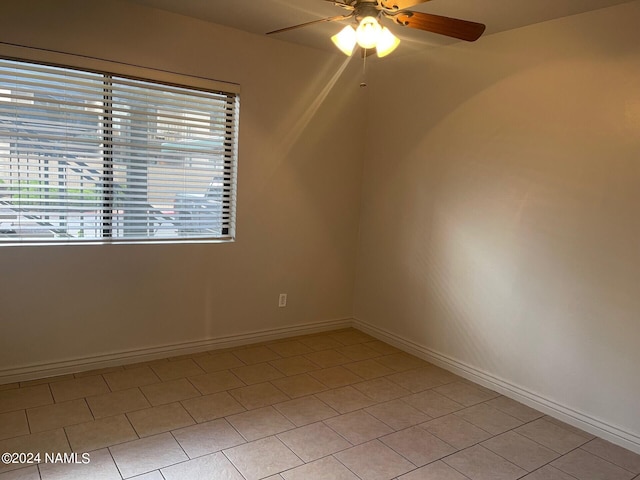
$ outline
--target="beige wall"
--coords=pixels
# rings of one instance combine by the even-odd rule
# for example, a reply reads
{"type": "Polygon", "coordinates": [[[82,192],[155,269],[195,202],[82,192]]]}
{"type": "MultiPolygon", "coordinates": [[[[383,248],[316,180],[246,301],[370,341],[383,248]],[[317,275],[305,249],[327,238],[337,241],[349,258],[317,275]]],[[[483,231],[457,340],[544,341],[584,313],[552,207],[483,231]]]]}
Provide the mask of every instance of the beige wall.
{"type": "Polygon", "coordinates": [[[0,21],[0,40],[239,83],[242,87],[237,242],[217,245],[98,246],[0,249],[0,310],[3,344],[0,350],[0,371],[29,365],[348,317],[354,312],[358,319],[478,370],[584,417],[626,431],[633,442],[640,438],[640,418],[637,413],[640,322],[640,220],[636,207],[640,202],[640,52],[640,1],[484,38],[476,44],[453,46],[404,57],[402,50],[380,62],[370,61],[368,105],[360,89],[358,64],[339,74],[344,58],[120,2],[25,0],[4,5],[0,21]],[[275,303],[279,292],[289,293],[289,307],[279,310],[275,303]],[[365,152],[365,176],[361,183],[362,148],[365,152]],[[353,295],[355,257],[359,268],[353,295]],[[364,130],[367,109],[368,139],[364,130]]]}
{"type": "Polygon", "coordinates": [[[576,416],[619,428],[640,450],[640,347],[640,48],[640,1],[483,38],[477,44],[457,45],[412,56],[395,55],[377,66],[368,88],[376,100],[372,109],[365,162],[355,312],[357,319],[414,342],[427,351],[441,354],[546,400],[576,416]]]}
{"type": "Polygon", "coordinates": [[[60,0],[52,1],[27,0],[3,4],[0,19],[0,41],[56,50],[241,84],[237,234],[236,243],[200,245],[10,247],[0,249],[0,305],[1,327],[0,371],[27,365],[171,344],[351,317],[361,178],[361,145],[352,139],[362,137],[364,125],[358,81],[348,81],[359,72],[349,67],[340,75],[343,57],[166,13],[113,1],[60,0]],[[277,309],[278,293],[288,292],[288,307],[277,309]]]}

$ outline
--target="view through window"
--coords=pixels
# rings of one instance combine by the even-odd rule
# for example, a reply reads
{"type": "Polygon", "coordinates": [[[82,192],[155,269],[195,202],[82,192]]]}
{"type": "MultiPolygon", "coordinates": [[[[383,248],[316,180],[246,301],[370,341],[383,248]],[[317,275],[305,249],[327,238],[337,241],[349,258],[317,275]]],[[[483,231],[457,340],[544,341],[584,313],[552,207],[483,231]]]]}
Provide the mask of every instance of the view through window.
{"type": "Polygon", "coordinates": [[[106,74],[0,59],[0,243],[158,241],[229,239],[234,237],[238,110],[239,100],[236,93],[205,91],[106,74]]]}

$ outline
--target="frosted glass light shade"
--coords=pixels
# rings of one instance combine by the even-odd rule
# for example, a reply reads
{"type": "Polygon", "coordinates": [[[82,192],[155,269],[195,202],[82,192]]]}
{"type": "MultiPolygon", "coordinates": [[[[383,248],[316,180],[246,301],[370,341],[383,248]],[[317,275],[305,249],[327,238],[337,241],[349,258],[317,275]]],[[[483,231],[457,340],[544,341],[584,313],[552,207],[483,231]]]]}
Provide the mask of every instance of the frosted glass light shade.
{"type": "Polygon", "coordinates": [[[383,27],[378,39],[376,47],[378,57],[383,57],[393,52],[397,48],[400,43],[400,39],[397,38],[387,27],[383,27]]]}
{"type": "Polygon", "coordinates": [[[362,48],[369,49],[375,48],[378,42],[382,29],[376,18],[369,16],[362,19],[356,31],[356,36],[357,42],[362,48]]]}
{"type": "Polygon", "coordinates": [[[347,26],[337,34],[331,37],[331,39],[336,46],[344,53],[348,56],[351,56],[355,47],[357,41],[356,38],[356,32],[352,26],[347,26]]]}

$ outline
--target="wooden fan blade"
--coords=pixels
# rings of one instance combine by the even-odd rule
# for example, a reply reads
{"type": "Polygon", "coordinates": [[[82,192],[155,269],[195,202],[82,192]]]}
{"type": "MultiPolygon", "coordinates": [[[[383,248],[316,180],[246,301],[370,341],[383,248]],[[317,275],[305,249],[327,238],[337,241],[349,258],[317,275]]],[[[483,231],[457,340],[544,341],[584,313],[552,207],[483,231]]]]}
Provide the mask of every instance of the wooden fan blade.
{"type": "Polygon", "coordinates": [[[383,8],[391,10],[401,10],[412,7],[419,4],[424,3],[431,0],[380,0],[380,4],[383,8]]]}
{"type": "Polygon", "coordinates": [[[477,40],[482,34],[486,28],[484,24],[436,15],[418,12],[408,11],[404,11],[397,14],[387,15],[387,17],[391,19],[396,23],[405,26],[439,34],[471,42],[477,40]]]}
{"type": "Polygon", "coordinates": [[[352,17],[352,13],[348,15],[343,15],[325,18],[308,22],[301,24],[280,29],[269,32],[265,35],[277,34],[275,33],[280,33],[296,29],[305,27],[311,25],[326,22],[330,22],[344,20],[352,17]]]}

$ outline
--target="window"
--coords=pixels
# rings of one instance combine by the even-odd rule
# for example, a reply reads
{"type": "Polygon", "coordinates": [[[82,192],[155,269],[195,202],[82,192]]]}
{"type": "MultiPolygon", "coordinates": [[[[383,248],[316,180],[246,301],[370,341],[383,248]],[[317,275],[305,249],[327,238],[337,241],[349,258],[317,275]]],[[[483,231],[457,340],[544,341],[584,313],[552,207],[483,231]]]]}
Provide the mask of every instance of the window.
{"type": "Polygon", "coordinates": [[[235,194],[239,98],[237,94],[211,90],[201,90],[108,74],[0,59],[0,244],[30,243],[137,242],[188,241],[234,238],[235,194]]]}

